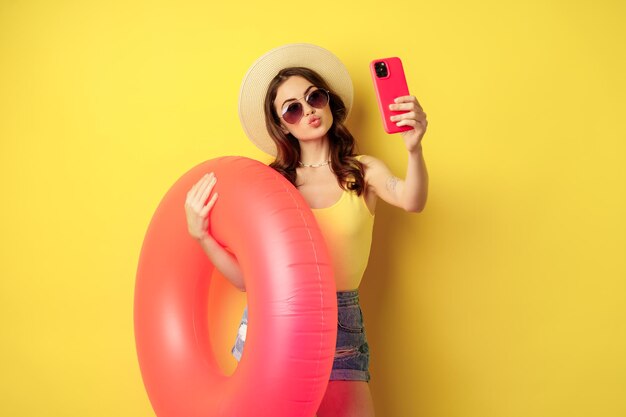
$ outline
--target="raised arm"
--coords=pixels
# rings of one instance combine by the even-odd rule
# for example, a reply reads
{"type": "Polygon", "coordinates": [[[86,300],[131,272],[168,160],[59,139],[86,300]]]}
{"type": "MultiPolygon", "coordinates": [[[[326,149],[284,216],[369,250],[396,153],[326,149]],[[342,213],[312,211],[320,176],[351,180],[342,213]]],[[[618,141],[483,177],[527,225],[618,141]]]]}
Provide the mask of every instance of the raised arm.
{"type": "Polygon", "coordinates": [[[410,212],[422,212],[426,204],[428,189],[428,175],[423,155],[421,141],[426,131],[427,124],[426,115],[416,98],[412,96],[403,96],[396,99],[394,104],[390,105],[390,110],[404,111],[408,112],[390,117],[399,126],[413,126],[412,130],[401,133],[408,152],[408,162],[406,175],[404,180],[394,176],[386,165],[378,159],[370,156],[365,156],[360,160],[367,166],[365,179],[370,189],[378,196],[388,203],[410,212]]]}
{"type": "Polygon", "coordinates": [[[218,197],[217,193],[210,194],[217,180],[213,173],[204,175],[200,181],[194,185],[187,195],[185,205],[185,209],[189,233],[193,238],[197,240],[215,267],[236,287],[241,291],[245,291],[245,284],[242,273],[237,260],[234,256],[226,250],[208,233],[209,219],[208,215],[218,197]]]}

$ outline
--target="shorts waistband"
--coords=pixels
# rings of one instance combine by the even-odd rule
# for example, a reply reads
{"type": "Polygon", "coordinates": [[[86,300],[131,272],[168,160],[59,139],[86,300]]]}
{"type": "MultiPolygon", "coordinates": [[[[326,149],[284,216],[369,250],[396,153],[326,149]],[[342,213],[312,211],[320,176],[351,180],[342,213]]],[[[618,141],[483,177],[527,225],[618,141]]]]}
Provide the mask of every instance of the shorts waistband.
{"type": "Polygon", "coordinates": [[[337,292],[337,301],[338,307],[342,307],[354,305],[359,305],[359,294],[358,290],[341,291],[337,292]]]}

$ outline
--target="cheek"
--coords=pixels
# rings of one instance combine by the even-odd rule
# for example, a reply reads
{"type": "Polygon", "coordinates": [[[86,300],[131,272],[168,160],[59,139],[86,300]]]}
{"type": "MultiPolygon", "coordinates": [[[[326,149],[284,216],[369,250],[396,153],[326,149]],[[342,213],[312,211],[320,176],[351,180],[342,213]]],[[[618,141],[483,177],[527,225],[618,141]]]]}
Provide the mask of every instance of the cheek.
{"type": "Polygon", "coordinates": [[[324,112],[324,114],[325,118],[329,127],[333,125],[334,121],[334,118],[330,109],[329,109],[324,112]]]}
{"type": "Polygon", "coordinates": [[[304,117],[294,124],[290,124],[285,122],[286,121],[281,120],[281,128],[296,136],[298,132],[300,132],[304,129],[305,119],[304,117]]]}
{"type": "Polygon", "coordinates": [[[293,126],[291,125],[289,125],[283,122],[280,123],[280,129],[284,132],[282,133],[289,134],[289,133],[293,134],[293,126]]]}

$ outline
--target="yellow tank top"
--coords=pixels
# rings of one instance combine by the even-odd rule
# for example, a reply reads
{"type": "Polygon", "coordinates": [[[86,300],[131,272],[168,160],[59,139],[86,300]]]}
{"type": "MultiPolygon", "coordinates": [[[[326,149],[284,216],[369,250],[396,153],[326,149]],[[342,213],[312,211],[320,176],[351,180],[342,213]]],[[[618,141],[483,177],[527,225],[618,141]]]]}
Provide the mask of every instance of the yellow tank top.
{"type": "Polygon", "coordinates": [[[353,290],[358,288],[367,265],[370,252],[374,219],[374,215],[370,213],[363,196],[358,196],[355,192],[343,190],[340,199],[330,207],[317,209],[312,209],[328,247],[333,266],[337,291],[353,290]]]}

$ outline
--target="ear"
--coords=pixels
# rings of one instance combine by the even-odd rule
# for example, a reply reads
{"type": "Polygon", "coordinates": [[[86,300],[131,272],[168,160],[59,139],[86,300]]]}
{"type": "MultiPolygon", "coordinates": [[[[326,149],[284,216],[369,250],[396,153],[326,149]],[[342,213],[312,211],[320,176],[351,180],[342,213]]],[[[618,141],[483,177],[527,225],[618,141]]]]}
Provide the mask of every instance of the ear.
{"type": "Polygon", "coordinates": [[[279,126],[282,132],[286,135],[288,135],[290,133],[288,129],[286,128],[282,122],[281,122],[279,126]]]}

